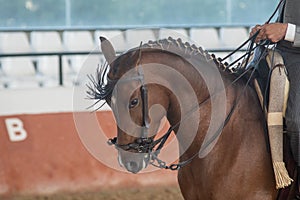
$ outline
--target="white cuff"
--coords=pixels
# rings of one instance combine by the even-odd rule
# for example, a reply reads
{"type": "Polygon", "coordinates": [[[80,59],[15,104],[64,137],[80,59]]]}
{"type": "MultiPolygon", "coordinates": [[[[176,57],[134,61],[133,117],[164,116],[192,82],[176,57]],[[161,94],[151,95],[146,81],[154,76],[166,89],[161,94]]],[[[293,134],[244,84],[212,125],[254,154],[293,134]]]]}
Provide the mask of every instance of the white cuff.
{"type": "Polygon", "coordinates": [[[290,42],[294,42],[295,39],[296,25],[288,23],[288,25],[286,33],[284,40],[286,40],[290,42]]]}

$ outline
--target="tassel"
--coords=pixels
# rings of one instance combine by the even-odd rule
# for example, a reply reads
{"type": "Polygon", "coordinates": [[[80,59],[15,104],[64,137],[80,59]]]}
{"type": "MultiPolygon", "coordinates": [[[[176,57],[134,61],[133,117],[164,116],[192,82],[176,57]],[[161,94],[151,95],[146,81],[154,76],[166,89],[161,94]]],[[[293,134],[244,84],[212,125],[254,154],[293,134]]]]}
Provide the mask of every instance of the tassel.
{"type": "Polygon", "coordinates": [[[270,142],[271,153],[275,178],[276,185],[276,189],[284,188],[290,185],[293,181],[289,176],[288,172],[283,161],[283,117],[285,110],[285,106],[284,108],[286,97],[285,99],[286,89],[287,89],[286,84],[288,83],[286,74],[281,72],[284,72],[284,63],[281,55],[275,51],[270,53],[266,58],[272,74],[270,78],[269,102],[267,119],[269,136],[270,142]]]}
{"type": "Polygon", "coordinates": [[[290,178],[285,166],[285,163],[283,162],[273,162],[273,167],[275,176],[276,184],[276,189],[279,189],[284,188],[290,185],[293,181],[294,180],[290,178]]]}

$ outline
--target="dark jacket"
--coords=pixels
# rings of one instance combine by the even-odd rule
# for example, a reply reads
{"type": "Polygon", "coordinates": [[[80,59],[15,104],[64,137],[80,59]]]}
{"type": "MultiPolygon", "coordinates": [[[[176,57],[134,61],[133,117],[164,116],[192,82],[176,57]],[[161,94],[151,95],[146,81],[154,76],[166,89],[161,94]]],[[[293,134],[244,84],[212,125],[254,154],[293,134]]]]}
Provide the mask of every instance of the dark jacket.
{"type": "Polygon", "coordinates": [[[285,4],[283,6],[279,11],[279,16],[278,21],[285,23],[291,23],[296,25],[296,29],[295,38],[294,42],[282,41],[279,42],[278,47],[282,49],[282,48],[287,50],[288,51],[295,51],[300,52],[300,5],[300,0],[285,0],[285,4]]]}

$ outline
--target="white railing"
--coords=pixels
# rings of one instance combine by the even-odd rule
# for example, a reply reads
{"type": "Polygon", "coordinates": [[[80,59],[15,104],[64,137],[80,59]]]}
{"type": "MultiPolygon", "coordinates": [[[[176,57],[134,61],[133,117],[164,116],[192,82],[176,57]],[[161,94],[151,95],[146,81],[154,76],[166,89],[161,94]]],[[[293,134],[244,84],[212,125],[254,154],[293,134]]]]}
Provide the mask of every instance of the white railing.
{"type": "Polygon", "coordinates": [[[105,36],[111,39],[118,52],[122,52],[140,44],[141,41],[155,40],[171,36],[175,38],[180,37],[206,49],[222,57],[237,47],[248,38],[249,26],[175,26],[153,27],[127,27],[93,27],[85,28],[81,27],[73,28],[40,28],[10,29],[0,28],[0,89],[26,87],[28,82],[32,82],[34,84],[28,84],[29,87],[48,87],[62,85],[67,86],[79,84],[75,79],[87,55],[89,54],[90,64],[96,66],[104,61],[98,48],[99,44],[99,36],[105,36]]]}

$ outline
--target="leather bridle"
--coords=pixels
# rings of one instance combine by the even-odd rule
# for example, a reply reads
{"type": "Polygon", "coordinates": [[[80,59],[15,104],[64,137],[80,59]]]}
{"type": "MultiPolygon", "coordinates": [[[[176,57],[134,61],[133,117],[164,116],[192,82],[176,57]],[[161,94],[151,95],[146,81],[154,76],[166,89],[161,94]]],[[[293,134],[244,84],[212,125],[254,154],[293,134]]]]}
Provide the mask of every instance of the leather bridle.
{"type": "MultiPolygon", "coordinates": [[[[167,166],[166,163],[158,158],[158,155],[172,132],[174,130],[195,111],[203,104],[207,102],[210,98],[218,93],[212,95],[192,108],[184,117],[184,119],[171,126],[168,130],[163,136],[156,140],[148,136],[148,131],[150,123],[148,107],[148,93],[147,86],[145,83],[143,70],[141,65],[137,65],[138,76],[134,78],[139,80],[141,84],[140,90],[142,103],[143,120],[142,125],[142,132],[141,137],[137,138],[133,143],[125,144],[117,144],[117,137],[108,140],[108,144],[127,151],[133,150],[142,153],[147,153],[151,155],[151,164],[159,168],[171,169],[172,170],[177,170],[191,162],[201,152],[197,152],[188,159],[184,161],[174,164],[167,166]],[[154,148],[157,146],[156,150],[154,148]]],[[[251,74],[244,88],[233,105],[230,111],[225,119],[223,123],[214,135],[211,140],[207,142],[204,146],[209,146],[219,135],[222,131],[222,129],[227,123],[231,117],[242,95],[244,94],[245,90],[248,86],[261,59],[266,55],[266,51],[263,51],[252,67],[248,69],[227,86],[232,85],[240,79],[247,73],[251,70],[251,74]]],[[[235,61],[232,62],[232,65],[247,56],[245,66],[247,66],[251,53],[259,46],[269,45],[269,42],[263,42],[254,47],[253,48],[254,42],[259,32],[258,30],[256,33],[235,50],[224,58],[223,57],[222,62],[235,53],[243,47],[250,41],[250,46],[246,53],[235,61]]],[[[269,23],[279,8],[281,4],[285,2],[285,0],[281,0],[276,8],[274,12],[266,23],[269,23]]],[[[139,61],[141,57],[141,48],[140,51],[140,55],[137,63],[139,64],[139,61]]]]}
{"type": "Polygon", "coordinates": [[[141,44],[140,47],[138,60],[136,66],[137,76],[130,79],[126,79],[125,81],[139,80],[140,84],[140,90],[142,105],[142,123],[141,136],[134,141],[133,143],[125,144],[118,144],[117,141],[117,137],[108,140],[108,144],[113,145],[117,148],[120,148],[126,151],[132,150],[136,151],[140,153],[150,153],[157,144],[157,141],[154,141],[153,138],[149,137],[149,130],[150,122],[148,104],[148,89],[146,84],[145,83],[145,78],[143,68],[141,64],[140,66],[140,61],[142,53],[141,44]]]}
{"type": "Polygon", "coordinates": [[[140,153],[148,153],[152,150],[155,145],[153,143],[153,139],[149,137],[148,138],[150,122],[148,106],[148,89],[146,83],[145,85],[143,69],[141,65],[140,65],[136,67],[137,69],[138,74],[137,76],[130,79],[126,79],[125,81],[139,80],[141,87],[140,85],[140,90],[142,106],[142,121],[141,132],[141,136],[134,141],[133,143],[125,144],[117,144],[117,137],[113,138],[114,139],[109,139],[108,143],[111,145],[115,145],[115,147],[120,148],[127,151],[132,150],[134,150],[140,153]]]}

